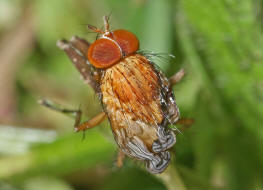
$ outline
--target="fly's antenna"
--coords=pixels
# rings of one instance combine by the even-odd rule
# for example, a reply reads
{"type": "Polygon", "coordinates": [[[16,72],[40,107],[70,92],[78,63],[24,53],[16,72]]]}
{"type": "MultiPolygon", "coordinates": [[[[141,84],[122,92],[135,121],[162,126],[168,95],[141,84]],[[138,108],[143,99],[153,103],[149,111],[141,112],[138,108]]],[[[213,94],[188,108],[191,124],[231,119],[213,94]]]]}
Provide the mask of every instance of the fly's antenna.
{"type": "Polygon", "coordinates": [[[105,29],[105,34],[108,35],[110,33],[109,28],[109,16],[103,16],[104,25],[105,29]]]}
{"type": "Polygon", "coordinates": [[[100,34],[104,34],[104,32],[96,27],[92,25],[88,24],[88,29],[89,29],[95,32],[100,34]]]}
{"type": "Polygon", "coordinates": [[[109,25],[109,16],[103,16],[104,25],[105,31],[102,30],[94,26],[89,24],[87,25],[88,29],[89,29],[99,34],[105,35],[109,35],[110,34],[109,25]]]}

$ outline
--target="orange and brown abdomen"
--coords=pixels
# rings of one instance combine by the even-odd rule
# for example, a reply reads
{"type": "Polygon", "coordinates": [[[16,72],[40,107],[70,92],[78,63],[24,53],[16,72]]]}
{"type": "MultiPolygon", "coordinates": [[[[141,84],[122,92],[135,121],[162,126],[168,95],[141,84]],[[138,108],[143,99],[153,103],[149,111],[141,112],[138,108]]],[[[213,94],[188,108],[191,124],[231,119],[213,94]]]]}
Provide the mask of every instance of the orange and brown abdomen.
{"type": "Polygon", "coordinates": [[[171,146],[175,141],[174,135],[169,133],[169,138],[174,138],[174,141],[170,139],[169,144],[167,144],[166,133],[166,129],[162,125],[165,116],[161,103],[162,98],[161,93],[162,87],[160,83],[160,78],[157,72],[153,66],[144,56],[137,54],[127,57],[106,70],[101,80],[101,84],[102,102],[111,124],[112,130],[116,141],[123,152],[132,157],[143,160],[149,160],[153,159],[155,163],[163,162],[166,165],[165,161],[169,160],[169,153],[165,150],[171,146]],[[152,146],[158,142],[159,142],[157,150],[152,146]]]}
{"type": "Polygon", "coordinates": [[[111,124],[113,132],[118,131],[124,131],[128,138],[135,136],[141,136],[147,142],[147,146],[151,146],[153,141],[157,139],[156,132],[155,133],[157,127],[162,121],[163,117],[159,97],[159,86],[158,79],[154,72],[152,67],[144,57],[140,55],[134,55],[126,58],[117,64],[106,70],[101,83],[102,101],[108,114],[111,124]],[[147,127],[142,126],[137,123],[144,123],[147,127]],[[150,136],[146,133],[152,134],[150,136]]]}

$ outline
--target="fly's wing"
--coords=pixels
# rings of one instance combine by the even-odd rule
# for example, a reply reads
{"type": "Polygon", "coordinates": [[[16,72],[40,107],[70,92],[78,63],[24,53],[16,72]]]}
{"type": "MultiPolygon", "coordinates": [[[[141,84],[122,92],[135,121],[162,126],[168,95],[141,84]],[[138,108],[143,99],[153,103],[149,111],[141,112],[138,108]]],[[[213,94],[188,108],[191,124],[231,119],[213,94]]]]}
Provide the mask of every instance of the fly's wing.
{"type": "Polygon", "coordinates": [[[154,152],[160,152],[167,149],[171,148],[175,143],[176,139],[173,132],[167,126],[173,124],[177,122],[180,116],[180,113],[175,101],[175,98],[173,92],[171,88],[168,80],[161,71],[156,69],[156,74],[158,75],[160,87],[160,101],[162,109],[163,114],[163,118],[162,122],[160,126],[162,126],[158,128],[158,139],[153,143],[152,148],[154,152]]]}
{"type": "Polygon", "coordinates": [[[161,98],[162,109],[164,113],[165,118],[163,121],[163,126],[167,126],[167,125],[176,123],[179,119],[180,115],[179,110],[176,104],[174,95],[168,80],[162,72],[158,67],[158,66],[153,63],[153,60],[158,60],[166,64],[172,59],[175,58],[173,55],[164,53],[157,53],[150,51],[141,50],[142,54],[149,60],[152,60],[152,63],[155,67],[156,75],[157,73],[160,82],[161,88],[161,98]]]}
{"type": "Polygon", "coordinates": [[[170,155],[167,149],[171,147],[175,142],[175,137],[173,133],[167,129],[164,125],[167,120],[165,114],[170,112],[163,108],[170,103],[168,99],[173,98],[167,94],[165,86],[168,88],[168,81],[163,81],[165,77],[155,69],[151,63],[142,55],[137,54],[132,56],[127,57],[120,62],[106,70],[101,80],[101,85],[102,102],[111,124],[112,130],[117,143],[123,152],[127,155],[141,160],[145,160],[149,171],[153,173],[161,173],[167,166],[170,159],[170,155]],[[161,83],[163,82],[167,82],[167,85],[161,83]]]}
{"type": "Polygon", "coordinates": [[[161,86],[161,103],[163,112],[165,117],[162,124],[163,126],[167,126],[168,124],[172,124],[171,125],[175,123],[179,120],[180,116],[180,113],[178,108],[176,104],[174,94],[171,88],[168,80],[161,71],[157,71],[157,75],[158,74],[161,86]]]}
{"type": "Polygon", "coordinates": [[[144,55],[152,64],[155,68],[155,71],[158,76],[161,87],[161,103],[165,118],[164,119],[162,125],[165,126],[176,123],[179,119],[180,115],[179,110],[176,104],[174,95],[168,80],[162,72],[158,67],[158,66],[154,64],[154,60],[157,60],[166,64],[172,59],[176,57],[172,55],[164,53],[156,53],[151,51],[141,50],[140,49],[140,53],[144,55]]]}

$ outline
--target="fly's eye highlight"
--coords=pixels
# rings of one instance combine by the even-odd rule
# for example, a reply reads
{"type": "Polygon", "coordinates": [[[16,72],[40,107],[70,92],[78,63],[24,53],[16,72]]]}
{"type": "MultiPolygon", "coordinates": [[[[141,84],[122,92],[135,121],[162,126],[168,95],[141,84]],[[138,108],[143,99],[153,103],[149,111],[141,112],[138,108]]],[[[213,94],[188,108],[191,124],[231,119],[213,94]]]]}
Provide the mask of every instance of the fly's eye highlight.
{"type": "Polygon", "coordinates": [[[121,30],[117,30],[113,31],[113,40],[116,41],[121,48],[122,52],[125,55],[123,56],[129,55],[136,52],[139,48],[139,41],[136,36],[132,33],[126,30],[120,29],[121,30]]]}
{"type": "Polygon", "coordinates": [[[97,40],[92,44],[91,45],[88,50],[88,59],[92,65],[93,65],[98,68],[105,68],[109,67],[121,59],[122,55],[121,56],[121,51],[117,44],[110,40],[111,39],[104,38],[102,38],[97,40]]]}

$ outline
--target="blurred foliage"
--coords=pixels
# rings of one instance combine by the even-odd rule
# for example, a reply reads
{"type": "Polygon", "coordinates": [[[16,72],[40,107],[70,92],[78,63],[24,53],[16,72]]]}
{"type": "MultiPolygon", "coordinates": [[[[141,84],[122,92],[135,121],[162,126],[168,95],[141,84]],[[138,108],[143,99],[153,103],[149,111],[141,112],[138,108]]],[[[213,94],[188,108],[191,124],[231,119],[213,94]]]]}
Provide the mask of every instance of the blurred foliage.
{"type": "Polygon", "coordinates": [[[60,0],[52,1],[40,0],[36,1],[22,0],[0,0],[0,38],[13,29],[22,17],[25,10],[29,7],[35,24],[34,47],[23,60],[16,60],[21,63],[15,74],[17,103],[16,108],[16,119],[9,125],[54,130],[59,134],[54,142],[31,144],[29,150],[23,154],[9,155],[0,152],[0,189],[23,189],[27,190],[56,189],[62,190],[77,189],[188,189],[229,189],[234,190],[263,189],[263,128],[263,59],[262,10],[263,4],[260,0],[120,0],[60,0]],[[170,60],[155,60],[160,67],[169,77],[181,68],[185,68],[187,72],[186,78],[174,88],[176,98],[183,117],[193,117],[195,121],[194,125],[182,134],[177,135],[177,143],[174,147],[173,165],[164,176],[153,176],[143,170],[140,163],[126,159],[122,169],[117,169],[114,165],[117,149],[110,131],[108,122],[104,122],[101,126],[86,132],[86,138],[82,141],[82,134],[73,134],[72,126],[74,121],[66,116],[42,107],[35,102],[41,97],[47,97],[70,108],[82,108],[89,119],[101,110],[100,104],[91,88],[82,82],[78,73],[65,54],[56,47],[56,40],[63,38],[70,39],[74,34],[93,42],[96,36],[85,29],[87,23],[102,27],[102,16],[111,14],[111,29],[123,28],[134,32],[140,40],[142,50],[149,50],[159,53],[173,54],[177,58],[170,60]],[[177,181],[184,185],[176,186],[177,181]]]}

